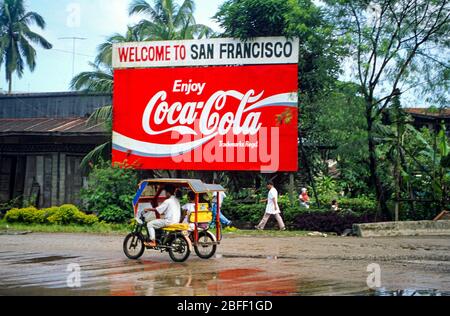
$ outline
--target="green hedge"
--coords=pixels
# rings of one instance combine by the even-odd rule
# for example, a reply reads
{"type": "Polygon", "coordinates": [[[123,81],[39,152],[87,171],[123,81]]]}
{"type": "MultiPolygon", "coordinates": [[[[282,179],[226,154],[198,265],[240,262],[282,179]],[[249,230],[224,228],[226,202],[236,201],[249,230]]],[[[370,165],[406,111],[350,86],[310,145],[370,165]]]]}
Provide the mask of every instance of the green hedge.
{"type": "Polygon", "coordinates": [[[98,218],[94,215],[88,215],[80,211],[75,205],[63,205],[59,207],[55,207],[39,210],[33,207],[31,207],[20,209],[13,209],[7,212],[4,219],[9,223],[41,224],[68,225],[75,224],[91,226],[99,222],[98,218]]]}
{"type": "MultiPolygon", "coordinates": [[[[355,199],[343,198],[339,199],[339,204],[341,211],[337,213],[330,210],[331,205],[331,201],[322,202],[323,209],[314,209],[314,204],[312,204],[313,209],[306,209],[301,207],[298,201],[291,203],[287,195],[281,195],[279,199],[279,203],[283,218],[287,226],[295,229],[310,230],[320,230],[334,232],[340,232],[347,228],[351,228],[352,223],[374,221],[377,213],[377,202],[372,199],[364,197],[355,199]]],[[[265,212],[266,204],[255,201],[249,205],[236,200],[226,199],[222,208],[222,212],[240,228],[251,228],[261,220],[265,212]]]]}

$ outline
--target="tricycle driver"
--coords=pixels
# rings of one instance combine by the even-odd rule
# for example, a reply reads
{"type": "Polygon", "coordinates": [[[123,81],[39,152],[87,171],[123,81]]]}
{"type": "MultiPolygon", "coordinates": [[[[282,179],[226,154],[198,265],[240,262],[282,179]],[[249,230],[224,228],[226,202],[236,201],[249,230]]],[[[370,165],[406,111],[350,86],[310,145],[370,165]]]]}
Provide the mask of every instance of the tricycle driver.
{"type": "MultiPolygon", "coordinates": [[[[150,241],[144,243],[146,247],[156,247],[156,229],[161,229],[176,224],[180,223],[181,213],[181,209],[179,200],[175,197],[175,187],[171,185],[167,185],[164,189],[166,196],[166,200],[159,206],[155,208],[150,208],[143,211],[146,212],[157,212],[162,215],[164,215],[164,219],[160,219],[152,220],[147,223],[149,234],[150,241]]],[[[150,217],[146,217],[146,219],[150,217]]]]}

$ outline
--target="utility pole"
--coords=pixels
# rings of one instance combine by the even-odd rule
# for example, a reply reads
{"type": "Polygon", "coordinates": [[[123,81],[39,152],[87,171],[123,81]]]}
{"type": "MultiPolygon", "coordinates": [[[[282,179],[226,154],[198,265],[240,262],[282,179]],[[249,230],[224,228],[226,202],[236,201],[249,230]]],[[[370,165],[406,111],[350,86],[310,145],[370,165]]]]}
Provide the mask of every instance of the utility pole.
{"type": "Polygon", "coordinates": [[[73,45],[72,56],[72,79],[75,75],[75,67],[76,49],[76,41],[78,40],[80,41],[85,40],[88,38],[76,37],[61,37],[63,38],[59,38],[59,40],[72,40],[73,45]]]}

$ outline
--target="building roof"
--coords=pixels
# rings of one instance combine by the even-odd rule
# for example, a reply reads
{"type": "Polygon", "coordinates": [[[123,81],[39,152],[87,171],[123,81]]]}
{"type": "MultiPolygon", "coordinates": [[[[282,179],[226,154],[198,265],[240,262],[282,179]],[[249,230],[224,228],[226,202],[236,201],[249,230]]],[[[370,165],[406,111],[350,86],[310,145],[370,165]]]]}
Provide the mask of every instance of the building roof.
{"type": "Polygon", "coordinates": [[[103,93],[71,92],[60,92],[58,93],[40,93],[22,94],[0,95],[0,119],[47,118],[61,118],[88,117],[98,108],[112,104],[112,95],[103,93]]]}
{"type": "Polygon", "coordinates": [[[68,135],[66,136],[83,134],[90,135],[102,135],[106,134],[103,124],[98,124],[93,126],[87,125],[88,118],[29,118],[27,119],[0,119],[0,136],[29,135],[68,135]]]}
{"type": "Polygon", "coordinates": [[[450,118],[450,108],[439,109],[421,108],[405,108],[404,110],[408,113],[413,116],[419,117],[430,118],[435,118],[439,119],[444,118],[450,118]]]}

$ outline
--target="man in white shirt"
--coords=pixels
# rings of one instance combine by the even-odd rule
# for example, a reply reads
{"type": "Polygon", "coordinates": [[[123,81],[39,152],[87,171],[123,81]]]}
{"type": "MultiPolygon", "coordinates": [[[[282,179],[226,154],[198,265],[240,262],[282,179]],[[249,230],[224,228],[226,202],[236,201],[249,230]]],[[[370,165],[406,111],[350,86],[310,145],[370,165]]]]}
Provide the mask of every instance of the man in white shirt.
{"type": "Polygon", "coordinates": [[[181,209],[179,200],[175,197],[175,189],[172,185],[165,186],[166,199],[161,205],[155,208],[150,208],[145,210],[145,212],[157,212],[161,215],[164,215],[164,219],[160,219],[149,221],[147,225],[149,233],[150,242],[146,242],[144,246],[151,247],[156,247],[156,229],[160,229],[176,224],[180,223],[181,213],[181,209]]]}
{"type": "Polygon", "coordinates": [[[264,217],[258,226],[254,227],[259,230],[264,230],[265,226],[272,215],[275,216],[281,231],[286,229],[285,225],[281,216],[281,212],[278,203],[278,191],[276,190],[272,181],[268,181],[267,187],[269,191],[268,195],[268,199],[263,201],[267,201],[266,212],[264,217]]]}

